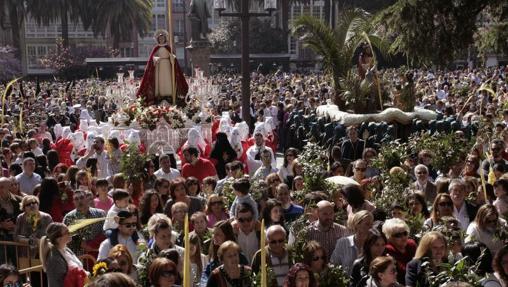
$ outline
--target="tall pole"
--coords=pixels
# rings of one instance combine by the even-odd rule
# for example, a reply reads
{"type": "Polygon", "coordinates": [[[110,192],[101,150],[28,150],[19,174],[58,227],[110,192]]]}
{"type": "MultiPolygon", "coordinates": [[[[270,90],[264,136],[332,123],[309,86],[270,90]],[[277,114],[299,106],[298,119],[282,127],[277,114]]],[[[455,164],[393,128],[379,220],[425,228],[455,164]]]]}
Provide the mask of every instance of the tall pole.
{"type": "Polygon", "coordinates": [[[176,52],[174,44],[173,25],[172,0],[167,0],[168,20],[168,22],[169,44],[171,48],[171,52],[175,54],[176,56],[176,52]]]}
{"type": "Polygon", "coordinates": [[[244,1],[240,1],[241,5],[240,9],[241,9],[240,15],[241,23],[241,64],[242,86],[242,116],[243,120],[245,120],[247,124],[251,125],[250,104],[250,79],[249,46],[249,1],[245,0],[244,1]]]}

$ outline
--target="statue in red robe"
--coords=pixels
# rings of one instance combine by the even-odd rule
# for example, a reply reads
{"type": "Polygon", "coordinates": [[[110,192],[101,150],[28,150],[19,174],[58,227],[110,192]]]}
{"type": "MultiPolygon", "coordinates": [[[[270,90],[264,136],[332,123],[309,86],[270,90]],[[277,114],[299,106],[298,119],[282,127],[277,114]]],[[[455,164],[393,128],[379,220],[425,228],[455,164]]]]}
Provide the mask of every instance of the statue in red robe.
{"type": "Polygon", "coordinates": [[[176,58],[176,55],[171,52],[171,48],[168,42],[168,32],[161,30],[156,32],[157,45],[153,48],[146,65],[144,74],[138,91],[136,96],[143,99],[145,106],[159,104],[164,101],[174,104],[184,104],[186,95],[188,91],[188,85],[176,58]]]}

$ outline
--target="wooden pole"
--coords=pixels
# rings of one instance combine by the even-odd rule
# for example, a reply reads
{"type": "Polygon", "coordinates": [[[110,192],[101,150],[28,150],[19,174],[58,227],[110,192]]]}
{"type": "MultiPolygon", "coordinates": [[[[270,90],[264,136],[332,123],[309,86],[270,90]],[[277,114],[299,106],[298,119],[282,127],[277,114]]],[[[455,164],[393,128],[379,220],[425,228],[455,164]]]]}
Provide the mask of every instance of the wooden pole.
{"type": "Polygon", "coordinates": [[[169,39],[169,44],[171,48],[172,51],[171,52],[176,55],[176,53],[174,43],[173,27],[172,0],[167,0],[168,16],[168,29],[169,39]]]}

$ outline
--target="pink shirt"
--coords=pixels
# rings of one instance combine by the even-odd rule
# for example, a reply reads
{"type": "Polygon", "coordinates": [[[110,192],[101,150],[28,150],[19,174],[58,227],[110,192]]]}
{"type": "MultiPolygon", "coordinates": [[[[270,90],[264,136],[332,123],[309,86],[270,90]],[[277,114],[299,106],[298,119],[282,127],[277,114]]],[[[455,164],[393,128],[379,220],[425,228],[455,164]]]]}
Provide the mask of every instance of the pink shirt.
{"type": "Polygon", "coordinates": [[[97,197],[98,198],[94,198],[94,202],[95,208],[101,209],[105,211],[107,213],[113,204],[113,200],[112,198],[108,196],[106,201],[104,202],[102,201],[97,197]]]}

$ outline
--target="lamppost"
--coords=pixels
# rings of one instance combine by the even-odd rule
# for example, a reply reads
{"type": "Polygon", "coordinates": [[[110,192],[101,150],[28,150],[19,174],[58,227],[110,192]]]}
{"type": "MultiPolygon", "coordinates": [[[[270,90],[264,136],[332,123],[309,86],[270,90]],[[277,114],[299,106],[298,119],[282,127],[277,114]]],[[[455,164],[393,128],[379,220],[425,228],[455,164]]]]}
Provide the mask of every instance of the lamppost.
{"type": "Polygon", "coordinates": [[[264,0],[264,8],[267,12],[266,13],[258,12],[249,12],[249,0],[245,0],[237,1],[240,3],[239,12],[224,12],[226,9],[226,0],[214,0],[214,9],[219,12],[219,17],[238,17],[241,21],[241,66],[242,88],[242,118],[249,124],[251,124],[250,105],[250,79],[249,46],[249,21],[250,17],[260,17],[271,16],[272,12],[276,10],[276,4],[277,0],[264,0]]]}

